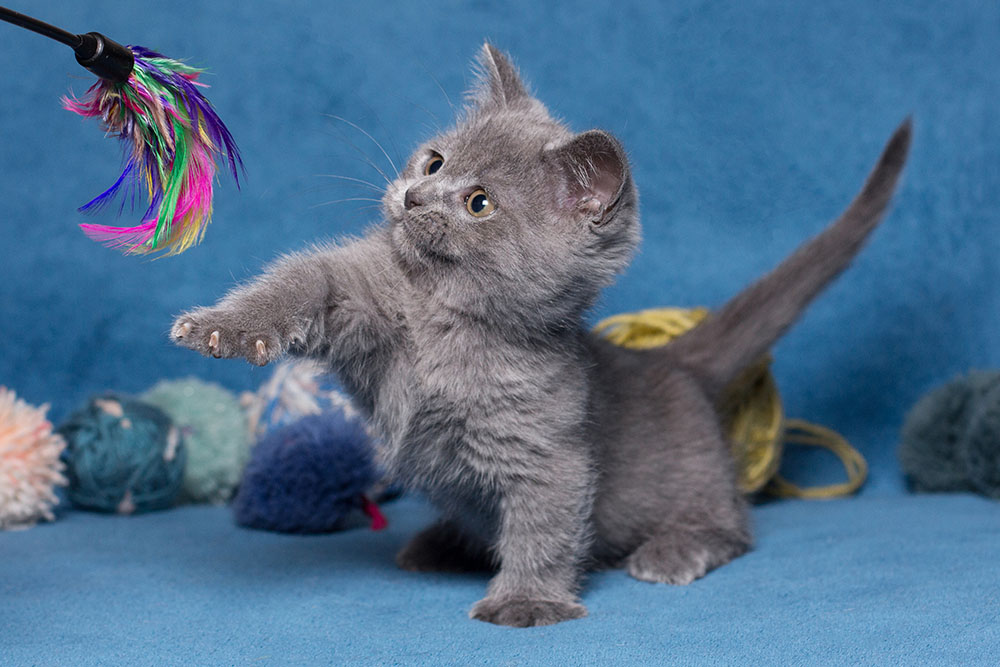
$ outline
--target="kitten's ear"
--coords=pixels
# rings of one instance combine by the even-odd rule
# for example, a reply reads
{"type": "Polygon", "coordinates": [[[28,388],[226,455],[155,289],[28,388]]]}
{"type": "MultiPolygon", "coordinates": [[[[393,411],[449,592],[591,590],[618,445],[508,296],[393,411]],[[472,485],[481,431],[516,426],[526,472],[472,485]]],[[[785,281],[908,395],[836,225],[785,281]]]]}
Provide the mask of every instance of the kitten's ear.
{"type": "Polygon", "coordinates": [[[516,69],[505,54],[488,42],[483,45],[477,59],[477,73],[479,81],[469,95],[477,108],[500,108],[512,106],[520,102],[531,99],[516,69]]]}
{"type": "Polygon", "coordinates": [[[592,130],[578,135],[565,145],[549,151],[545,158],[555,167],[558,184],[557,193],[557,206],[567,213],[578,216],[596,225],[604,224],[610,219],[624,192],[629,176],[628,160],[623,147],[612,135],[600,130],[592,130]]]}

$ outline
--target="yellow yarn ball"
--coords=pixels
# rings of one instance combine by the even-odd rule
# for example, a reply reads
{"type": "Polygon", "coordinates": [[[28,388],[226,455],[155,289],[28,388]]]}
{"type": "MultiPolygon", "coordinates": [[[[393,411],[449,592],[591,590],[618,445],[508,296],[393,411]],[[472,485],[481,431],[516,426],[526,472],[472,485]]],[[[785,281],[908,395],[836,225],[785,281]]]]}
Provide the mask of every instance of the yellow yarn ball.
{"type": "MultiPolygon", "coordinates": [[[[782,404],[770,367],[771,358],[767,355],[748,368],[729,385],[717,406],[730,439],[739,470],[739,487],[745,494],[765,490],[776,495],[810,498],[824,498],[849,494],[861,486],[867,474],[867,467],[861,455],[836,433],[818,426],[797,420],[785,420],[782,404]],[[810,488],[798,487],[777,475],[785,440],[798,444],[828,448],[843,461],[849,480],[841,484],[810,488]]],[[[634,349],[647,349],[664,345],[699,324],[710,312],[706,309],[657,308],[613,316],[599,322],[593,330],[615,344],[634,349]]]]}
{"type": "MultiPolygon", "coordinates": [[[[739,464],[739,487],[746,493],[758,491],[774,476],[780,461],[782,446],[781,436],[784,417],[781,401],[775,383],[769,371],[770,358],[766,358],[749,368],[728,387],[719,408],[733,447],[733,453],[739,464]]],[[[708,314],[708,309],[657,308],[605,318],[594,330],[615,344],[634,349],[647,349],[664,345],[700,323],[708,314]]]]}

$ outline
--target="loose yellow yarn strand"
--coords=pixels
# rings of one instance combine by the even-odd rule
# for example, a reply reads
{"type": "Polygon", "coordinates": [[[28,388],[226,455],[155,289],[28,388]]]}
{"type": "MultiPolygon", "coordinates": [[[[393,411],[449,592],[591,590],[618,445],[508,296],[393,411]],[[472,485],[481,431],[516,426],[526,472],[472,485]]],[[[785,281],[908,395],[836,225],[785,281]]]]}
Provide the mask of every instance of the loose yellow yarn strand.
{"type": "Polygon", "coordinates": [[[828,449],[842,461],[849,480],[842,483],[813,487],[801,487],[787,480],[779,474],[775,475],[764,489],[767,493],[777,496],[810,499],[826,499],[845,496],[857,491],[867,478],[868,468],[864,457],[841,436],[833,430],[801,420],[793,419],[786,422],[785,443],[828,449]]]}

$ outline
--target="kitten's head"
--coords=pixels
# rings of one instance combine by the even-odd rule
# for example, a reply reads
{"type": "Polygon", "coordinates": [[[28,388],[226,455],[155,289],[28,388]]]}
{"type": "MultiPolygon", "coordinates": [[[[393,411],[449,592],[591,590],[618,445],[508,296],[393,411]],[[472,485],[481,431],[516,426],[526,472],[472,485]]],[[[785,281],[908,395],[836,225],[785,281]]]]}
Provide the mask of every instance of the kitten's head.
{"type": "Polygon", "coordinates": [[[502,53],[487,43],[479,56],[480,78],[464,115],[451,130],[426,142],[414,153],[396,181],[389,186],[383,199],[383,209],[390,226],[395,257],[413,284],[442,296],[454,306],[486,314],[491,310],[504,312],[507,317],[520,313],[562,318],[591,306],[600,289],[626,267],[639,240],[637,197],[624,150],[610,134],[596,130],[574,135],[528,93],[516,70],[502,53]]]}

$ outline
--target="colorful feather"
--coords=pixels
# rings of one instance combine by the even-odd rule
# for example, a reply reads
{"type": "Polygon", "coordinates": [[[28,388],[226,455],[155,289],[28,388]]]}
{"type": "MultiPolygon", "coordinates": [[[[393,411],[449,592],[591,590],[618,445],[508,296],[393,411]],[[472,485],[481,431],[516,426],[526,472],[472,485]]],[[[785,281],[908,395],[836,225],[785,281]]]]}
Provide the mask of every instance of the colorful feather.
{"type": "Polygon", "coordinates": [[[226,160],[238,186],[238,165],[242,168],[240,154],[231,134],[199,89],[205,85],[196,81],[201,70],[138,46],[129,46],[136,63],[127,82],[117,83],[102,79],[91,87],[83,99],[63,97],[63,107],[82,116],[100,118],[108,134],[118,136],[125,144],[125,164],[122,174],[110,188],[79,209],[86,212],[99,210],[121,195],[122,205],[141,191],[148,197],[149,206],[139,225],[132,227],[116,227],[92,224],[80,224],[89,237],[130,254],[164,253],[168,255],[179,254],[201,240],[211,216],[214,179],[218,161],[226,160]]]}

